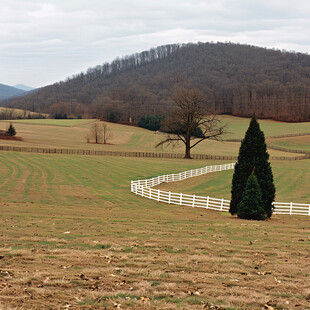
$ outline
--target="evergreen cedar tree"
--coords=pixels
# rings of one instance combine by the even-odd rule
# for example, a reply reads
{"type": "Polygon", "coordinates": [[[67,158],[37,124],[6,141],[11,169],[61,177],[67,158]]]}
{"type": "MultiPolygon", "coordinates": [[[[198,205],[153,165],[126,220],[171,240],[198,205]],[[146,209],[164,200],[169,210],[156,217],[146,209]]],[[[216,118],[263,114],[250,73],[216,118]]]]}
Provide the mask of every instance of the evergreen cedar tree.
{"type": "Polygon", "coordinates": [[[262,196],[262,205],[266,218],[270,218],[273,211],[272,201],[273,203],[275,196],[275,187],[273,181],[273,176],[271,167],[268,161],[269,157],[266,146],[264,134],[260,129],[259,125],[255,117],[252,117],[249,127],[241,144],[239,152],[238,161],[235,166],[235,168],[232,183],[230,211],[231,215],[238,214],[238,210],[247,181],[250,175],[254,172],[261,190],[262,196]]]}
{"type": "Polygon", "coordinates": [[[15,136],[16,135],[16,131],[12,124],[12,122],[7,130],[7,132],[6,132],[8,136],[15,136]]]}
{"type": "Polygon", "coordinates": [[[237,214],[239,218],[253,220],[265,220],[265,212],[262,206],[262,195],[260,187],[254,174],[251,174],[248,179],[243,193],[241,202],[238,206],[237,214]]]}

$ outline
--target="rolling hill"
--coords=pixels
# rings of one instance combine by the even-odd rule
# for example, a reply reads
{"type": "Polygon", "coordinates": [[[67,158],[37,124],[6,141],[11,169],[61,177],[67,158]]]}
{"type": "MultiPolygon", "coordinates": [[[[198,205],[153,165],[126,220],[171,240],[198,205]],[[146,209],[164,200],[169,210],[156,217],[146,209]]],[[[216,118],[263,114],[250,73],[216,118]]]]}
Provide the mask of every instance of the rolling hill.
{"type": "Polygon", "coordinates": [[[269,118],[277,120],[293,122],[310,120],[310,100],[308,87],[310,80],[310,56],[306,54],[275,50],[246,45],[227,43],[192,43],[190,44],[177,44],[161,46],[150,50],[116,59],[110,63],[105,63],[89,69],[68,79],[40,89],[24,97],[11,100],[9,106],[49,113],[53,115],[59,114],[103,117],[111,121],[131,122],[136,123],[141,116],[152,113],[161,114],[167,113],[172,105],[171,94],[179,87],[191,88],[196,87],[204,91],[207,96],[206,110],[211,113],[226,114],[247,117],[255,113],[258,118],[269,118]]]}
{"type": "Polygon", "coordinates": [[[14,87],[21,90],[28,91],[34,90],[35,89],[31,87],[23,84],[16,84],[18,85],[14,85],[14,87]]]}
{"type": "Polygon", "coordinates": [[[3,84],[0,84],[0,100],[6,99],[11,97],[20,96],[26,93],[25,92],[25,91],[21,89],[14,87],[3,84]]]}

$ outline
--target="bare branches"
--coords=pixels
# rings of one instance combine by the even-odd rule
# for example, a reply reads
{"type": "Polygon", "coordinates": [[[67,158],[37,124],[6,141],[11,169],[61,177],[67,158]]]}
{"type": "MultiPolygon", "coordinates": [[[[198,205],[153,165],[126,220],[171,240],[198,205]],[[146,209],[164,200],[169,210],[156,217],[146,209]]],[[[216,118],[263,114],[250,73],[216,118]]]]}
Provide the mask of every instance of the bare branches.
{"type": "Polygon", "coordinates": [[[219,140],[221,135],[223,135],[225,127],[216,116],[205,116],[204,108],[206,101],[205,95],[199,89],[189,89],[181,88],[173,94],[172,98],[177,106],[171,115],[167,119],[164,126],[164,130],[167,134],[165,138],[155,146],[169,145],[174,144],[180,141],[185,144],[185,158],[190,158],[190,150],[201,142],[207,139],[214,139],[219,140]],[[192,140],[195,143],[191,144],[192,140]]]}
{"type": "Polygon", "coordinates": [[[88,132],[85,136],[85,138],[88,144],[92,140],[94,140],[96,144],[99,143],[107,144],[108,142],[112,137],[112,133],[111,133],[107,124],[99,122],[95,122],[91,127],[89,133],[88,132]]]}

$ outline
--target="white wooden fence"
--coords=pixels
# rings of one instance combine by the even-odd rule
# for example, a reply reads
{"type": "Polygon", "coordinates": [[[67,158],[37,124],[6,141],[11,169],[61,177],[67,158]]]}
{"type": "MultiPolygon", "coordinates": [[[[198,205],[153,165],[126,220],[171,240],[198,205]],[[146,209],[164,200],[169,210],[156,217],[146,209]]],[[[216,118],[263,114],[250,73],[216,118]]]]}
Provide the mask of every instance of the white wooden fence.
{"type": "MultiPolygon", "coordinates": [[[[229,211],[230,200],[221,199],[180,193],[176,193],[169,191],[164,191],[163,190],[151,188],[162,183],[167,183],[181,181],[188,178],[202,175],[207,173],[234,169],[235,163],[231,163],[227,164],[203,167],[196,169],[190,170],[175,174],[167,174],[148,179],[142,180],[131,181],[131,192],[132,192],[143,197],[165,203],[202,208],[220,211],[229,211]]],[[[273,202],[274,210],[274,214],[305,215],[310,216],[310,204],[289,203],[273,202]]]]}

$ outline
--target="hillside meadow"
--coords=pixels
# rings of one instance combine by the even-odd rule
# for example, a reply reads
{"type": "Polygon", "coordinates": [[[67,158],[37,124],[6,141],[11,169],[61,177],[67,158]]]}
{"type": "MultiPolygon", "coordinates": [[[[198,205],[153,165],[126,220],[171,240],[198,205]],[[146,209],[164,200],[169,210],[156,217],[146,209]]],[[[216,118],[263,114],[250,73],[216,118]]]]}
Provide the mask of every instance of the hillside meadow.
{"type": "MultiPolygon", "coordinates": [[[[5,141],[1,141],[1,145],[12,145],[30,147],[83,149],[96,150],[121,151],[166,152],[177,153],[184,153],[184,145],[180,143],[174,147],[170,146],[166,147],[155,148],[156,144],[162,140],[164,135],[160,133],[156,133],[142,128],[111,123],[106,123],[112,135],[107,145],[91,143],[87,143],[86,135],[88,134],[92,125],[97,120],[57,120],[47,119],[45,120],[20,120],[12,121],[17,131],[17,135],[23,138],[23,142],[5,141]]],[[[265,132],[265,136],[273,136],[287,134],[307,133],[310,132],[310,123],[285,123],[268,120],[260,120],[261,127],[265,132]],[[283,130],[286,124],[289,129],[283,130]]],[[[191,150],[193,154],[226,155],[237,155],[240,147],[240,142],[231,142],[207,140],[201,143],[191,150]]],[[[227,134],[222,137],[223,139],[242,138],[249,124],[249,119],[227,116],[221,116],[223,123],[227,125],[226,128],[227,134]]],[[[270,155],[278,157],[295,157],[301,155],[270,149],[269,150],[270,155]]],[[[0,121],[0,129],[5,129],[9,125],[9,121],[0,121]]],[[[271,139],[270,145],[278,145],[278,139],[271,139]]],[[[299,138],[309,139],[309,136],[299,138]]]]}
{"type": "MultiPolygon", "coordinates": [[[[130,180],[148,178],[163,174],[174,173],[203,166],[225,163],[224,161],[172,159],[162,159],[0,152],[0,309],[223,309],[310,309],[309,272],[310,268],[309,257],[310,233],[309,218],[305,216],[273,216],[269,221],[261,222],[240,220],[227,213],[158,203],[135,195],[130,192],[130,180]]],[[[45,147],[88,148],[102,148],[131,150],[138,149],[150,150],[158,135],[140,128],[109,123],[115,145],[97,145],[84,142],[82,136],[88,132],[93,120],[32,120],[27,123],[15,120],[14,125],[24,140],[21,144],[45,147]]],[[[309,190],[310,159],[297,161],[271,161],[277,190],[276,201],[310,202],[309,190]]],[[[220,198],[230,198],[230,186],[233,171],[222,171],[171,184],[162,185],[162,189],[192,193],[220,198]]],[[[222,143],[211,141],[204,149],[221,155],[222,150],[229,154],[239,151],[239,143],[222,143]]],[[[8,143],[19,143],[0,140],[1,145],[8,143]]],[[[6,123],[0,121],[0,129],[6,123]]]]}

